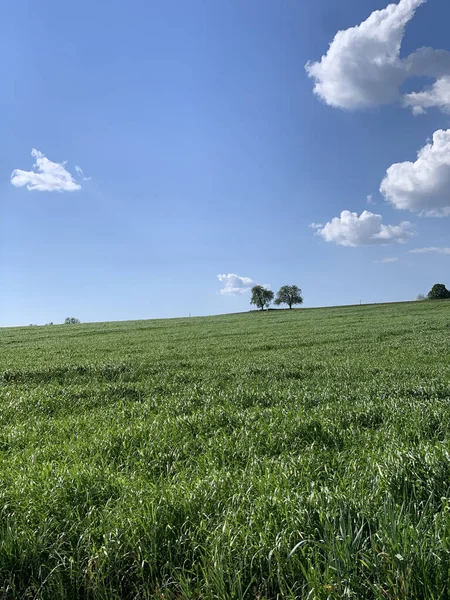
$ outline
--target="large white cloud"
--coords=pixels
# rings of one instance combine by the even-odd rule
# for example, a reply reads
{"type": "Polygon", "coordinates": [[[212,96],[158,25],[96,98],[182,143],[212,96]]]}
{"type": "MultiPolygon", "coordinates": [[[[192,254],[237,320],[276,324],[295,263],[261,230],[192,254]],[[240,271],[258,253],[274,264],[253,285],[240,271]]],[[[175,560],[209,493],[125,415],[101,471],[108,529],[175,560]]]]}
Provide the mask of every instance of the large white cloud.
{"type": "Polygon", "coordinates": [[[413,18],[416,9],[426,0],[400,0],[399,4],[390,4],[385,9],[375,11],[359,25],[337,33],[330,45],[327,54],[323,56],[319,62],[309,62],[306,66],[307,74],[315,80],[314,92],[329,105],[341,108],[352,109],[389,103],[397,98],[399,87],[406,77],[406,64],[400,57],[400,49],[406,25],[413,18]]]}
{"type": "Polygon", "coordinates": [[[354,109],[377,106],[390,103],[400,97],[399,88],[406,79],[419,76],[435,79],[435,83],[425,90],[406,94],[403,99],[403,105],[412,109],[415,114],[421,114],[429,107],[436,107],[445,112],[450,111],[450,52],[427,47],[419,49],[404,58],[399,55],[407,23],[413,18],[416,10],[426,0],[401,0],[396,4],[390,4],[384,9],[375,11],[364,21],[358,25],[337,33],[332,41],[326,54],[317,62],[308,62],[305,67],[308,75],[315,81],[314,92],[330,106],[345,109],[354,109]]]}
{"type": "Polygon", "coordinates": [[[344,210],[339,217],[335,217],[329,222],[320,228],[316,226],[316,234],[323,238],[327,242],[333,242],[339,245],[355,247],[367,245],[397,243],[405,243],[415,233],[413,225],[407,221],[399,224],[401,225],[384,225],[382,222],[382,216],[368,211],[363,211],[360,216],[355,212],[344,210]]]}
{"type": "Polygon", "coordinates": [[[393,204],[396,208],[419,212],[427,216],[441,216],[450,215],[450,129],[436,131],[431,142],[427,144],[419,151],[415,162],[408,161],[394,164],[389,167],[380,187],[380,191],[389,202],[393,204]]]}
{"type": "Polygon", "coordinates": [[[243,294],[249,291],[257,283],[248,277],[244,277],[230,273],[227,274],[221,274],[217,275],[218,279],[222,282],[224,287],[220,291],[220,293],[226,295],[234,295],[243,294]]]}
{"type": "Polygon", "coordinates": [[[11,183],[17,187],[22,187],[26,186],[29,191],[73,191],[80,190],[81,186],[76,182],[71,174],[65,168],[65,163],[56,163],[51,161],[40,151],[33,149],[31,154],[36,160],[32,171],[26,171],[19,169],[15,169],[11,175],[11,183]]]}

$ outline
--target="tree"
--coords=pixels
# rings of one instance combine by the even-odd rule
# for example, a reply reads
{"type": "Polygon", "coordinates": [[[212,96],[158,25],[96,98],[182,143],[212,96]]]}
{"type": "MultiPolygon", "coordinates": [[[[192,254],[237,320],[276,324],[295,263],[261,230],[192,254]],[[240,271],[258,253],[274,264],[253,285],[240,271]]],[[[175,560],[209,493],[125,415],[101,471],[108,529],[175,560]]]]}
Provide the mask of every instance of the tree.
{"type": "Polygon", "coordinates": [[[416,300],[418,301],[422,301],[426,300],[426,296],[423,294],[418,294],[416,300]]]}
{"type": "Polygon", "coordinates": [[[281,287],[277,294],[277,296],[274,303],[277,305],[283,304],[287,304],[291,310],[293,305],[302,304],[303,302],[303,298],[301,294],[301,290],[295,285],[286,285],[281,287]]]}
{"type": "Polygon", "coordinates": [[[67,317],[65,320],[65,324],[79,324],[80,322],[80,320],[74,317],[67,317]]]}
{"type": "Polygon", "coordinates": [[[255,305],[263,311],[266,306],[268,307],[273,299],[274,295],[273,291],[266,288],[260,285],[257,285],[252,288],[252,295],[250,303],[255,305]]]}
{"type": "Polygon", "coordinates": [[[446,299],[450,298],[450,292],[446,287],[444,284],[438,283],[440,284],[434,284],[432,288],[428,294],[428,299],[433,300],[442,299],[446,299]]]}

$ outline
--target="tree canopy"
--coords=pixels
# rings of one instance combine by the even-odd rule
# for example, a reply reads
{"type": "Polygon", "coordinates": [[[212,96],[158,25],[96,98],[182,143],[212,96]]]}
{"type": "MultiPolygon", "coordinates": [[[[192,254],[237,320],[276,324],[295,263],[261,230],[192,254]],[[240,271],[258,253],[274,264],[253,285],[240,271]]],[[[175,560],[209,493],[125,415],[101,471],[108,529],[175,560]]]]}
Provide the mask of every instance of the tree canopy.
{"type": "Polygon", "coordinates": [[[303,299],[301,290],[298,286],[294,285],[285,285],[280,288],[277,294],[277,296],[274,303],[277,305],[283,304],[287,304],[291,310],[293,305],[303,304],[303,299]]]}
{"type": "Polygon", "coordinates": [[[250,303],[255,305],[262,310],[266,307],[268,307],[272,301],[274,297],[273,291],[264,287],[260,285],[257,285],[252,288],[252,295],[250,303]]]}
{"type": "Polygon", "coordinates": [[[442,299],[446,299],[450,298],[450,291],[448,290],[447,289],[445,285],[441,283],[437,283],[439,284],[434,284],[432,288],[428,294],[428,299],[433,300],[442,299]]]}
{"type": "Polygon", "coordinates": [[[80,320],[74,317],[67,317],[65,320],[65,324],[79,324],[80,322],[80,320]]]}

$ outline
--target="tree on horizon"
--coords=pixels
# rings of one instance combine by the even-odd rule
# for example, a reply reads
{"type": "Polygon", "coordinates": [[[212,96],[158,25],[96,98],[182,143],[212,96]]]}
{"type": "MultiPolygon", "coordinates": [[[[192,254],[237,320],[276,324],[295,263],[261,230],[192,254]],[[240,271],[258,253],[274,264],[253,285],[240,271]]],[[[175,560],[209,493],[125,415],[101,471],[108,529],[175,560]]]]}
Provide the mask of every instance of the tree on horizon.
{"type": "Polygon", "coordinates": [[[250,303],[255,305],[263,311],[265,307],[269,307],[274,297],[273,291],[264,287],[260,285],[257,285],[252,288],[252,295],[250,303]]]}
{"type": "Polygon", "coordinates": [[[438,283],[438,284],[434,284],[432,288],[428,294],[428,299],[432,300],[443,299],[449,299],[450,297],[450,292],[443,283],[438,283]]]}
{"type": "Polygon", "coordinates": [[[294,285],[285,285],[280,288],[277,294],[274,304],[276,305],[287,304],[291,310],[293,305],[303,304],[302,290],[298,286],[294,285]]]}

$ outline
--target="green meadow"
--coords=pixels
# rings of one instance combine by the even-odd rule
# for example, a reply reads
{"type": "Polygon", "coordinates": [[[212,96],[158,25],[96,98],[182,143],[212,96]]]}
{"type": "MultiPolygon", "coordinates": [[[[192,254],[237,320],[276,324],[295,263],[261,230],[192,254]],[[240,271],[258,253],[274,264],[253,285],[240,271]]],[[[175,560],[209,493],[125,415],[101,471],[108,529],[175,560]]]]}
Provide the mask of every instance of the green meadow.
{"type": "Polygon", "coordinates": [[[428,301],[401,304],[271,311],[199,318],[0,329],[0,598],[45,600],[230,599],[448,599],[450,586],[450,302],[428,301]]]}

